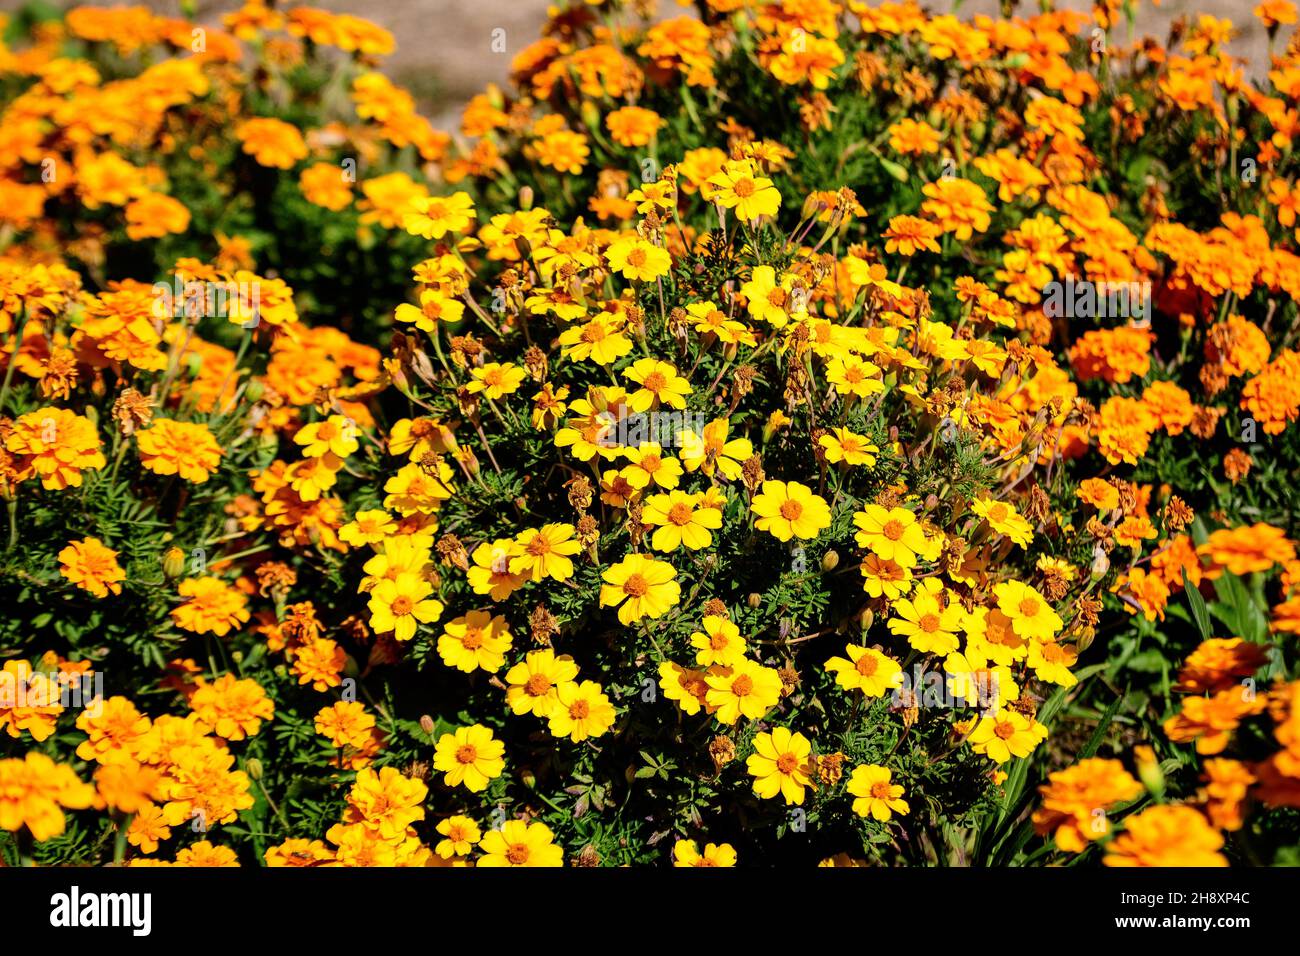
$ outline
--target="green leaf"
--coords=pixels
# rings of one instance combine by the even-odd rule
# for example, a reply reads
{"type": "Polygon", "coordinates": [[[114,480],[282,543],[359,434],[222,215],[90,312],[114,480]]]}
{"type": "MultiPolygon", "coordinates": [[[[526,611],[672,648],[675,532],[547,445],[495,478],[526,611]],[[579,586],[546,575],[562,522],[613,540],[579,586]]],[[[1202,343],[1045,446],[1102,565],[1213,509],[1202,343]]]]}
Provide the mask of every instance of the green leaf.
{"type": "Polygon", "coordinates": [[[1184,590],[1191,608],[1191,612],[1202,641],[1212,638],[1212,631],[1209,611],[1205,601],[1199,590],[1190,584],[1185,567],[1182,572],[1184,590]]]}

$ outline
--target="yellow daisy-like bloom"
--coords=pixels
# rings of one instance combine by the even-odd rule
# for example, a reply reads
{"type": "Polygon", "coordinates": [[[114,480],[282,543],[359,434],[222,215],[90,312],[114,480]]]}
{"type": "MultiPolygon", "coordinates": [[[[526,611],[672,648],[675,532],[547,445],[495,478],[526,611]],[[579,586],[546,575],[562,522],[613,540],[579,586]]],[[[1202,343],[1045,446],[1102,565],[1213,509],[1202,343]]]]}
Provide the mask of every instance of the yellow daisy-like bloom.
{"type": "Polygon", "coordinates": [[[482,393],[491,401],[516,392],[526,377],[525,370],[511,363],[500,363],[492,362],[471,370],[472,379],[466,386],[466,390],[471,393],[482,393]]]}
{"type": "Polygon", "coordinates": [[[784,542],[796,537],[803,539],[814,539],[831,524],[831,517],[828,503],[808,487],[798,482],[763,481],[760,494],[754,496],[751,505],[752,512],[759,517],[754,524],[756,528],[770,533],[779,540],[784,542]]]}
{"type": "Polygon", "coordinates": [[[547,648],[528,653],[523,661],[514,665],[506,674],[507,691],[506,695],[507,703],[515,714],[531,713],[539,718],[548,719],[559,702],[559,690],[562,685],[573,682],[578,673],[578,666],[569,655],[556,655],[553,650],[547,648]]]}
{"type": "Polygon", "coordinates": [[[944,658],[943,669],[948,675],[947,686],[953,697],[967,702],[987,712],[995,710],[1019,699],[1019,688],[1009,667],[991,663],[985,652],[985,645],[978,639],[970,639],[964,653],[950,653],[944,658]]]}
{"type": "Polygon", "coordinates": [[[701,432],[686,430],[678,432],[676,439],[682,464],[688,472],[702,471],[706,476],[713,476],[717,472],[731,482],[741,477],[743,462],[754,454],[752,443],[743,437],[728,440],[730,421],[724,418],[715,420],[705,425],[701,432]]]}
{"type": "Polygon", "coordinates": [[[672,258],[668,251],[636,235],[622,237],[610,245],[605,254],[612,270],[631,280],[650,281],[667,275],[672,266],[672,258]]]}
{"type": "Polygon", "coordinates": [[[651,538],[651,545],[655,551],[672,552],[682,545],[691,550],[699,550],[709,546],[713,541],[711,531],[721,528],[723,520],[721,510],[699,506],[699,496],[675,490],[665,494],[656,494],[646,499],[642,513],[642,522],[658,526],[651,538]]]}
{"type": "Polygon", "coordinates": [[[589,360],[601,365],[608,365],[630,352],[633,346],[632,340],[622,332],[623,324],[622,319],[608,312],[600,312],[584,324],[569,326],[560,333],[559,340],[564,357],[577,361],[589,360]]]}
{"type": "Polygon", "coordinates": [[[423,289],[419,296],[420,303],[418,307],[408,303],[399,303],[394,312],[394,317],[397,321],[413,325],[423,331],[434,335],[439,323],[455,323],[462,320],[465,308],[464,304],[438,289],[423,289]]]}
{"type": "Polygon", "coordinates": [[[847,658],[833,657],[824,664],[827,670],[835,673],[837,684],[848,690],[861,689],[866,697],[879,697],[891,690],[902,686],[902,669],[899,663],[876,649],[849,644],[846,648],[847,658]]]}
{"type": "Polygon", "coordinates": [[[396,526],[390,514],[382,509],[358,510],[352,521],[343,526],[339,532],[339,538],[346,543],[358,547],[365,545],[376,545],[394,533],[396,526]]]}
{"type": "Polygon", "coordinates": [[[107,597],[110,592],[115,595],[121,594],[121,583],[127,576],[117,561],[117,552],[103,545],[102,541],[95,537],[87,537],[80,540],[71,542],[58,553],[61,575],[76,586],[100,598],[107,597]]]}
{"type": "Polygon", "coordinates": [[[704,632],[693,632],[690,637],[690,643],[696,650],[696,662],[702,667],[709,667],[715,665],[730,667],[743,657],[747,650],[746,643],[737,626],[724,615],[706,615],[703,619],[704,632]]]}
{"type": "Polygon", "coordinates": [[[529,529],[520,533],[512,542],[509,572],[536,583],[548,577],[558,581],[564,581],[573,576],[574,566],[569,557],[581,551],[581,543],[574,538],[575,527],[567,523],[552,523],[537,529],[529,529]]]}
{"type": "Polygon", "coordinates": [[[556,737],[567,737],[576,742],[603,735],[612,727],[616,716],[613,706],[597,682],[585,680],[580,683],[572,682],[563,684],[558,688],[557,701],[548,718],[548,726],[551,734],[556,737]]]}
{"type": "Polygon", "coordinates": [[[1044,642],[1035,640],[1028,645],[1027,663],[1040,680],[1064,687],[1071,687],[1078,683],[1077,679],[1069,670],[1077,660],[1077,652],[1072,646],[1060,644],[1053,641],[1044,642]]]}
{"type": "Polygon", "coordinates": [[[471,566],[467,572],[468,581],[475,594],[487,595],[495,602],[501,602],[525,583],[524,575],[514,573],[510,570],[514,541],[510,539],[498,539],[491,542],[485,542],[476,547],[470,556],[471,566]]]}
{"type": "Polygon", "coordinates": [[[149,718],[141,714],[131,701],[121,696],[113,696],[103,703],[97,714],[85,709],[77,717],[76,728],[87,734],[88,739],[78,745],[75,755],[84,760],[93,760],[103,764],[129,762],[133,760],[137,747],[141,746],[151,729],[149,718]]]}
{"type": "Polygon", "coordinates": [[[895,562],[899,567],[910,569],[915,567],[918,561],[918,555],[928,551],[928,546],[923,529],[912,512],[902,507],[886,508],[876,504],[867,504],[863,511],[854,514],[854,522],[858,530],[854,538],[858,545],[867,548],[883,560],[895,562]]]}
{"type": "Polygon", "coordinates": [[[170,614],[175,625],[181,629],[200,634],[211,633],[222,636],[248,621],[250,615],[246,608],[247,599],[244,594],[234,589],[218,578],[210,576],[182,580],[178,586],[178,594],[187,601],[173,609],[170,614]]]}
{"type": "Polygon", "coordinates": [[[826,375],[828,380],[841,395],[863,398],[884,391],[885,386],[881,378],[881,369],[874,364],[854,355],[833,359],[828,366],[826,375]]]}
{"type": "Polygon", "coordinates": [[[687,380],[678,374],[677,368],[671,363],[651,358],[644,358],[638,360],[622,372],[623,376],[641,387],[629,396],[628,405],[634,412],[644,412],[663,405],[683,410],[686,406],[685,396],[691,394],[692,388],[687,380]]]}
{"type": "Polygon", "coordinates": [[[1046,730],[1041,725],[1012,710],[999,709],[993,715],[980,717],[968,739],[974,751],[988,757],[999,764],[1007,762],[1011,757],[1025,757],[1046,737],[1046,730]]]}
{"type": "Polygon", "coordinates": [[[759,733],[754,738],[755,753],[747,759],[747,771],[754,777],[753,792],[761,798],[770,799],[782,796],[788,804],[799,805],[803,803],[806,789],[812,785],[813,764],[810,758],[812,748],[810,741],[801,734],[782,727],[776,727],[769,733],[759,733]]]}
{"type": "Polygon", "coordinates": [[[677,573],[671,564],[637,554],[633,554],[603,571],[599,600],[600,607],[618,607],[618,620],[626,626],[646,617],[659,618],[677,604],[680,598],[680,586],[676,580],[677,573]]]}
{"type": "Polygon", "coordinates": [[[459,191],[448,196],[423,197],[415,199],[411,205],[411,211],[403,219],[403,228],[411,234],[430,240],[439,240],[449,233],[463,233],[475,219],[474,201],[466,192],[459,191]]]}
{"type": "Polygon", "coordinates": [[[1124,820],[1125,830],[1107,845],[1103,864],[1112,867],[1225,867],[1230,864],[1220,851],[1224,843],[1222,835],[1208,822],[1203,814],[1189,806],[1155,805],[1124,820]]]}
{"type": "Polygon", "coordinates": [[[878,821],[888,822],[894,814],[906,815],[911,808],[903,798],[904,786],[892,783],[890,769],[879,765],[869,764],[856,767],[850,776],[846,789],[855,798],[852,804],[853,813],[865,817],[869,816],[878,821]]]}
{"type": "Polygon", "coordinates": [[[872,467],[876,464],[879,447],[872,443],[864,436],[855,433],[846,428],[833,428],[829,434],[821,436],[819,443],[824,450],[826,460],[832,463],[842,462],[846,465],[872,467]]]}
{"type": "Polygon", "coordinates": [[[219,466],[223,451],[207,426],[201,423],[189,423],[166,419],[155,419],[151,427],[137,433],[137,440],[142,466],[159,475],[179,475],[182,479],[196,483],[204,483],[219,466]]]}
{"type": "Polygon", "coordinates": [[[906,637],[911,646],[922,653],[948,654],[956,651],[960,644],[957,633],[962,629],[963,615],[960,605],[955,599],[950,599],[945,607],[941,604],[937,592],[929,589],[919,589],[911,599],[900,598],[892,605],[895,616],[887,622],[891,633],[906,637]]]}
{"type": "Polygon", "coordinates": [[[190,707],[202,722],[211,727],[214,734],[227,740],[238,741],[257,734],[264,720],[268,721],[274,716],[274,704],[259,684],[251,679],[239,679],[228,673],[212,682],[201,682],[190,699],[190,707]]]}
{"type": "Polygon", "coordinates": [[[711,842],[706,844],[702,852],[698,848],[695,840],[677,840],[673,849],[673,867],[727,868],[735,866],[737,858],[736,850],[728,843],[716,844],[711,842]]]}
{"type": "Polygon", "coordinates": [[[376,724],[374,716],[366,711],[364,704],[356,701],[338,701],[331,705],[323,708],[315,715],[314,728],[317,733],[325,737],[336,747],[351,747],[359,749],[365,746],[372,737],[372,731],[376,724]]]}
{"type": "Polygon", "coordinates": [[[764,321],[778,329],[784,328],[793,316],[803,316],[807,313],[806,295],[797,295],[794,291],[794,277],[788,273],[782,276],[779,282],[774,267],[763,265],[752,269],[750,279],[741,286],[741,293],[745,296],[748,314],[757,321],[764,321]]]}
{"type": "Polygon", "coordinates": [[[501,616],[492,616],[488,611],[472,611],[447,623],[437,645],[438,654],[446,665],[468,673],[478,668],[494,674],[504,663],[504,654],[512,646],[512,636],[505,618],[501,616]]]}
{"type": "Polygon", "coordinates": [[[411,640],[415,635],[419,623],[432,623],[441,615],[444,605],[438,599],[430,597],[434,587],[423,577],[413,572],[402,572],[393,580],[381,580],[370,593],[368,604],[370,615],[369,624],[376,633],[393,633],[395,639],[402,642],[411,640]]]}
{"type": "Polygon", "coordinates": [[[485,834],[480,844],[480,848],[484,855],[477,860],[478,867],[559,867],[563,865],[563,849],[555,844],[553,832],[542,822],[506,821],[500,830],[493,830],[485,834]]]}
{"type": "Polygon", "coordinates": [[[741,717],[759,719],[779,701],[782,685],[778,672],[743,657],[728,667],[713,667],[706,676],[707,690],[706,703],[720,722],[727,725],[735,724],[741,717]]]}
{"type": "Polygon", "coordinates": [[[695,715],[706,705],[709,688],[705,672],[694,669],[689,669],[670,661],[664,661],[659,666],[660,686],[666,698],[676,703],[686,715],[695,715]]]}
{"type": "Polygon", "coordinates": [[[684,471],[681,463],[670,455],[666,455],[658,442],[647,442],[637,447],[625,449],[629,464],[619,472],[632,488],[639,491],[648,487],[652,484],[668,490],[676,489],[684,471]]]}
{"type": "Polygon", "coordinates": [[[901,566],[896,561],[880,559],[876,554],[868,554],[863,560],[859,569],[863,579],[863,589],[869,596],[877,598],[883,596],[892,601],[911,591],[913,584],[913,576],[911,570],[901,566]]]}
{"type": "Polygon", "coordinates": [[[1033,535],[1032,527],[1028,521],[1019,514],[1013,506],[987,498],[974,501],[972,508],[980,517],[984,518],[995,532],[1005,535],[1022,548],[1026,548],[1032,539],[1033,535]]]}
{"type": "Polygon", "coordinates": [[[333,415],[324,420],[311,423],[300,429],[294,436],[294,442],[303,446],[303,456],[310,458],[320,458],[330,453],[340,459],[346,458],[356,451],[359,446],[356,423],[343,415],[333,415]]]}
{"type": "Polygon", "coordinates": [[[449,788],[464,785],[470,792],[480,792],[486,789],[491,780],[501,775],[504,769],[504,743],[495,739],[490,729],[477,723],[442,735],[436,743],[433,763],[434,769],[444,774],[444,782],[449,788]]]}
{"type": "Polygon", "coordinates": [[[443,859],[468,856],[474,846],[479,843],[482,837],[482,832],[477,822],[463,815],[454,815],[439,822],[436,827],[437,832],[445,838],[435,846],[435,852],[443,859]]]}
{"type": "Polygon", "coordinates": [[[1063,621],[1043,596],[1033,587],[1017,581],[1009,581],[996,584],[994,590],[999,609],[1010,621],[1015,634],[1023,638],[1038,641],[1052,641],[1063,626],[1063,621]]]}
{"type": "Polygon", "coordinates": [[[706,197],[709,201],[735,211],[737,216],[746,223],[764,216],[774,216],[781,206],[781,195],[770,179],[760,176],[753,162],[749,160],[724,162],[722,171],[707,179],[708,192],[706,197]]]}

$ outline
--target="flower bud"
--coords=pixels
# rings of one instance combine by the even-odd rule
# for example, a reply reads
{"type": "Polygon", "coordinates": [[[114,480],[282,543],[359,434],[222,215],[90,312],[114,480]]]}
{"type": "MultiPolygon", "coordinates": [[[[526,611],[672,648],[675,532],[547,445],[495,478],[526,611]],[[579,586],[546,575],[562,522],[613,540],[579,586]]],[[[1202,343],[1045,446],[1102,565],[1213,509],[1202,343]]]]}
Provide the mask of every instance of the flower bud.
{"type": "Polygon", "coordinates": [[[821,562],[821,566],[823,573],[828,573],[834,570],[839,564],[839,556],[837,552],[833,550],[829,550],[824,554],[821,562]]]}
{"type": "Polygon", "coordinates": [[[177,547],[172,547],[164,553],[162,564],[164,576],[169,580],[173,580],[180,576],[184,570],[186,557],[184,551],[177,547]]]}
{"type": "Polygon", "coordinates": [[[261,780],[263,776],[263,766],[261,762],[258,758],[252,757],[246,760],[244,766],[245,771],[250,780],[255,782],[261,780]]]}
{"type": "Polygon", "coordinates": [[[435,723],[432,717],[428,714],[424,714],[419,719],[419,724],[424,733],[432,738],[435,729],[435,723]]]}

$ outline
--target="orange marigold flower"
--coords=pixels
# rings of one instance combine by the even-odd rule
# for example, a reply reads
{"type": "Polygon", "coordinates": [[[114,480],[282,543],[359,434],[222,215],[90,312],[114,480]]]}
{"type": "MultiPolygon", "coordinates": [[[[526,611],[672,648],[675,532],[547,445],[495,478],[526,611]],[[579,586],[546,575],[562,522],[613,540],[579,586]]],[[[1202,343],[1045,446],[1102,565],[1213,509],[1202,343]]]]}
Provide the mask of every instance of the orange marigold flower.
{"type": "Polygon", "coordinates": [[[65,579],[100,598],[107,597],[110,592],[116,595],[121,593],[121,581],[125,580],[125,572],[117,562],[117,552],[107,547],[97,537],[88,537],[70,543],[59,553],[58,558],[61,563],[60,572],[65,579]]]}
{"type": "Polygon", "coordinates": [[[1295,546],[1285,535],[1283,530],[1264,523],[1258,523],[1251,526],[1216,530],[1197,550],[1199,554],[1208,556],[1215,568],[1210,577],[1216,577],[1220,568],[1234,575],[1241,576],[1255,572],[1270,570],[1275,563],[1286,564],[1296,558],[1295,546]]]}
{"type": "Polygon", "coordinates": [[[249,613],[246,608],[246,597],[217,577],[208,576],[187,579],[180,582],[178,589],[180,596],[189,600],[171,611],[171,617],[178,628],[196,633],[211,633],[222,636],[248,621],[249,613]]]}
{"type": "Polygon", "coordinates": [[[274,713],[274,704],[259,684],[251,679],[239,679],[228,672],[212,683],[201,679],[190,701],[191,710],[206,724],[212,727],[215,734],[225,739],[235,741],[257,734],[263,720],[270,720],[274,713]]]}
{"type": "Polygon", "coordinates": [[[294,164],[308,155],[308,147],[297,127],[281,120],[270,118],[252,118],[241,123],[236,127],[235,134],[242,145],[243,152],[251,156],[261,165],[281,169],[290,169],[294,164]]]}
{"type": "Polygon", "coordinates": [[[180,422],[172,419],[155,419],[151,427],[136,434],[142,465],[158,475],[179,475],[182,479],[198,483],[206,482],[219,465],[223,451],[205,424],[180,422]]]}
{"type": "Polygon", "coordinates": [[[43,487],[54,491],[82,485],[82,470],[102,468],[106,463],[97,429],[91,421],[67,409],[47,407],[21,415],[14,423],[4,447],[16,457],[14,467],[20,480],[35,475],[39,476],[43,487]]]}
{"type": "Polygon", "coordinates": [[[1219,852],[1224,842],[1222,836],[1210,825],[1202,814],[1188,806],[1156,805],[1125,820],[1125,832],[1116,837],[1107,847],[1103,865],[1114,867],[1227,867],[1229,861],[1219,852]]]}

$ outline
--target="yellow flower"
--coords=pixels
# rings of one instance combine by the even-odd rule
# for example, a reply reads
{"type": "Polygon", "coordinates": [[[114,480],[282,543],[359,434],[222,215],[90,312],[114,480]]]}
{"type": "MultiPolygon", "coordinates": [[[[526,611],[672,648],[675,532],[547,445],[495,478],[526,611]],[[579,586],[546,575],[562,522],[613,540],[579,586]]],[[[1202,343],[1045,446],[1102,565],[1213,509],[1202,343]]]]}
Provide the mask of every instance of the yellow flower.
{"type": "Polygon", "coordinates": [[[260,685],[252,679],[239,679],[229,672],[212,682],[201,682],[190,698],[190,707],[203,723],[211,727],[216,735],[227,740],[238,741],[257,734],[263,721],[269,721],[274,715],[274,704],[260,685]]]}
{"type": "Polygon", "coordinates": [[[1005,535],[1023,548],[1027,547],[1033,536],[1032,525],[1020,515],[1013,506],[987,498],[982,498],[972,503],[972,508],[980,517],[984,518],[995,532],[1005,535]]]}
{"type": "Polygon", "coordinates": [[[638,360],[622,372],[624,377],[638,384],[640,388],[629,396],[628,405],[633,411],[644,412],[664,404],[676,409],[684,409],[686,405],[685,396],[691,394],[692,389],[688,381],[679,375],[675,366],[670,363],[651,358],[644,358],[638,360]]]}
{"type": "Polygon", "coordinates": [[[542,822],[506,821],[500,830],[493,830],[484,835],[480,847],[484,855],[478,859],[477,865],[481,867],[559,867],[563,865],[563,849],[555,844],[553,832],[542,822]]]}
{"type": "Polygon", "coordinates": [[[466,386],[466,391],[472,394],[481,392],[490,400],[495,400],[518,390],[525,377],[525,371],[512,363],[501,363],[491,362],[471,370],[472,379],[466,386]]]}
{"type": "Polygon", "coordinates": [[[397,641],[409,641],[414,637],[419,623],[430,623],[437,620],[441,614],[444,606],[441,601],[430,597],[434,587],[424,578],[412,572],[402,572],[393,580],[381,580],[369,594],[370,627],[378,633],[392,632],[397,641]]]}
{"type": "Polygon", "coordinates": [[[1063,621],[1041,594],[1033,587],[1017,581],[1008,581],[995,585],[994,592],[998,602],[998,609],[1010,619],[1015,634],[1023,638],[1039,641],[1052,641],[1063,626],[1063,621]]]}
{"type": "Polygon", "coordinates": [[[35,474],[40,477],[42,486],[49,491],[82,486],[82,470],[103,468],[106,463],[96,426],[90,420],[64,408],[48,407],[23,414],[15,420],[6,440],[6,449],[16,457],[13,466],[20,480],[35,474]]]}
{"type": "Polygon", "coordinates": [[[357,512],[352,521],[343,526],[339,532],[339,539],[355,547],[378,544],[393,533],[396,526],[388,512],[381,509],[364,509],[357,512]]]}
{"type": "Polygon", "coordinates": [[[827,370],[827,380],[836,387],[836,391],[842,395],[862,398],[884,391],[885,386],[881,378],[881,371],[879,367],[855,355],[850,355],[845,357],[833,359],[829,364],[827,370]]]}
{"type": "Polygon", "coordinates": [[[436,827],[437,832],[445,838],[435,846],[435,852],[444,859],[468,856],[474,846],[480,842],[482,835],[479,825],[471,818],[461,815],[454,815],[440,821],[436,827]]]}
{"type": "Polygon", "coordinates": [[[728,440],[729,420],[724,418],[711,421],[699,433],[688,429],[677,432],[676,436],[681,463],[689,473],[700,469],[706,476],[713,476],[715,471],[731,482],[741,477],[742,463],[754,455],[752,443],[743,437],[728,440]]]}
{"type": "Polygon", "coordinates": [[[747,649],[745,640],[741,636],[738,627],[726,617],[719,615],[706,615],[703,619],[704,632],[692,632],[690,639],[691,645],[697,649],[696,662],[703,667],[718,665],[729,667],[744,657],[747,649]]]}
{"type": "Polygon", "coordinates": [[[622,237],[613,243],[606,251],[606,257],[612,270],[619,273],[629,280],[650,281],[667,275],[672,265],[671,255],[665,250],[636,235],[622,237]]]}
{"type": "Polygon", "coordinates": [[[707,688],[706,703],[720,723],[732,725],[742,716],[752,719],[759,719],[779,700],[782,686],[780,675],[775,671],[742,657],[727,667],[713,667],[706,676],[707,688]]]}
{"type": "Polygon", "coordinates": [[[863,590],[871,597],[879,597],[883,596],[892,601],[911,591],[913,579],[912,571],[891,560],[884,560],[873,554],[867,554],[860,565],[860,572],[863,578],[863,590]]]}
{"type": "Polygon", "coordinates": [[[683,471],[682,464],[670,455],[665,455],[659,443],[655,442],[647,442],[637,447],[626,449],[626,455],[630,463],[619,472],[632,488],[639,491],[653,484],[669,490],[674,489],[678,486],[683,471]]]}
{"type": "Polygon", "coordinates": [[[490,729],[477,723],[442,735],[436,743],[433,763],[434,769],[444,774],[444,783],[450,787],[463,785],[472,792],[482,792],[491,780],[501,775],[504,769],[504,744],[494,738],[490,729]]]}
{"type": "Polygon", "coordinates": [[[999,709],[993,715],[980,717],[968,739],[974,751],[988,757],[999,764],[1007,762],[1011,757],[1026,757],[1046,736],[1046,730],[1039,724],[1012,710],[999,709]]]}
{"type": "Polygon", "coordinates": [[[711,531],[722,527],[722,514],[720,510],[708,507],[699,507],[699,497],[675,490],[666,494],[655,494],[646,499],[642,513],[642,522],[658,526],[651,538],[651,545],[655,551],[672,552],[682,545],[691,550],[699,550],[709,546],[712,542],[711,531]]]}
{"type": "Polygon", "coordinates": [[[891,782],[891,771],[883,766],[868,764],[856,767],[852,772],[846,790],[855,798],[852,805],[853,812],[862,817],[870,816],[878,821],[887,822],[895,813],[905,815],[910,809],[908,803],[902,799],[904,787],[891,782]]]}
{"type": "Polygon", "coordinates": [[[565,523],[552,523],[537,529],[528,529],[517,535],[511,547],[510,573],[537,583],[548,577],[558,581],[564,581],[573,576],[574,566],[569,557],[581,551],[581,544],[574,538],[575,530],[573,525],[565,523]]]}
{"type": "Polygon", "coordinates": [[[765,321],[778,329],[785,327],[792,316],[807,314],[807,293],[795,293],[793,289],[794,277],[789,274],[784,275],[778,283],[775,271],[771,266],[756,266],[751,273],[751,278],[741,286],[741,293],[745,296],[748,312],[756,321],[765,321]]]}
{"type": "Polygon", "coordinates": [[[511,648],[512,638],[506,619],[501,616],[492,616],[488,611],[472,611],[447,623],[437,645],[438,654],[446,665],[468,673],[478,668],[494,674],[504,663],[504,653],[511,648]]]}
{"type": "Polygon", "coordinates": [[[300,429],[294,436],[294,442],[303,446],[303,455],[308,458],[319,458],[331,454],[340,459],[346,458],[358,449],[359,443],[357,436],[357,425],[350,419],[341,415],[333,415],[324,420],[311,423],[300,429]]]}
{"type": "Polygon", "coordinates": [[[749,160],[724,162],[722,171],[709,178],[706,183],[710,187],[707,197],[710,201],[729,209],[735,209],[737,216],[747,223],[764,216],[774,216],[781,206],[781,196],[771,180],[759,175],[754,163],[749,160]]]}
{"type": "Polygon", "coordinates": [[[600,365],[608,365],[632,350],[633,343],[622,331],[623,320],[608,312],[600,312],[584,324],[569,326],[562,331],[558,339],[564,357],[577,361],[590,360],[600,365]]]}
{"type": "Polygon", "coordinates": [[[858,545],[869,549],[882,560],[895,562],[899,567],[910,569],[916,566],[918,555],[928,550],[925,535],[913,512],[901,507],[888,509],[876,504],[867,504],[862,512],[855,513],[854,522],[859,531],[854,537],[858,545]]]}
{"type": "Polygon", "coordinates": [[[768,480],[763,482],[760,494],[754,496],[751,505],[752,512],[759,517],[754,526],[759,530],[767,531],[783,543],[794,537],[805,539],[815,538],[831,524],[831,516],[827,502],[802,483],[768,480]]]}
{"type": "Polygon", "coordinates": [[[812,785],[813,764],[811,760],[811,742],[801,734],[782,727],[776,727],[769,733],[758,733],[753,740],[755,751],[747,760],[747,770],[754,779],[753,792],[761,798],[771,799],[781,795],[787,804],[801,805],[804,801],[805,789],[812,785]]]}
{"type": "Polygon", "coordinates": [[[877,650],[856,645],[848,645],[845,650],[849,658],[832,657],[825,664],[826,669],[836,674],[836,682],[847,690],[860,689],[867,697],[881,697],[889,690],[902,687],[902,669],[898,662],[877,650]]]}
{"type": "Polygon", "coordinates": [[[552,736],[567,737],[576,742],[605,734],[615,722],[615,710],[597,682],[585,680],[580,683],[571,681],[558,687],[557,702],[549,716],[549,729],[552,736]]]}
{"type": "Polygon", "coordinates": [[[409,233],[430,240],[442,239],[447,233],[463,233],[475,218],[474,202],[467,193],[460,191],[448,196],[416,198],[411,205],[412,211],[403,218],[403,228],[409,233]]]}
{"type": "Polygon", "coordinates": [[[844,463],[850,466],[862,465],[870,468],[876,464],[879,447],[872,443],[864,436],[855,433],[846,428],[833,428],[829,434],[822,435],[819,440],[819,444],[825,451],[826,460],[832,463],[844,463]]]}
{"type": "Polygon", "coordinates": [[[603,571],[599,600],[600,607],[618,607],[618,618],[623,625],[630,625],[645,617],[659,618],[679,602],[680,587],[676,580],[676,570],[669,563],[632,553],[622,561],[603,571]]]}
{"type": "Polygon", "coordinates": [[[539,718],[548,719],[558,704],[560,687],[575,680],[578,674],[578,667],[569,655],[556,655],[553,650],[547,648],[528,653],[523,661],[510,668],[505,677],[507,688],[506,697],[507,703],[515,714],[531,713],[539,718]]]}
{"type": "Polygon", "coordinates": [[[439,289],[423,289],[419,296],[420,303],[419,307],[406,303],[399,304],[395,309],[394,317],[397,321],[413,325],[425,332],[434,334],[439,323],[454,323],[462,320],[465,308],[464,304],[449,296],[439,289]]]}
{"type": "Polygon", "coordinates": [[[956,633],[962,629],[963,616],[960,604],[950,596],[947,605],[941,605],[937,592],[920,588],[912,599],[898,598],[892,606],[896,616],[889,620],[888,625],[892,633],[907,637],[909,644],[919,652],[945,655],[957,650],[960,643],[956,633]]]}
{"type": "Polygon", "coordinates": [[[498,539],[491,542],[485,542],[477,546],[470,556],[472,564],[467,573],[468,581],[475,594],[487,595],[495,602],[502,601],[524,584],[524,577],[509,570],[514,543],[511,539],[498,539]]]}
{"type": "Polygon", "coordinates": [[[677,840],[673,849],[673,867],[700,867],[704,868],[715,867],[726,868],[735,866],[737,858],[736,850],[729,843],[715,844],[710,842],[705,845],[702,853],[698,848],[695,840],[677,840]]]}
{"type": "Polygon", "coordinates": [[[384,841],[394,841],[405,836],[409,826],[426,816],[422,805],[428,793],[427,785],[420,779],[406,777],[393,767],[384,767],[377,771],[368,767],[360,771],[348,795],[348,805],[355,819],[384,841]]]}

